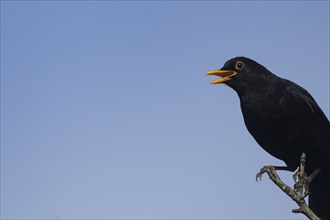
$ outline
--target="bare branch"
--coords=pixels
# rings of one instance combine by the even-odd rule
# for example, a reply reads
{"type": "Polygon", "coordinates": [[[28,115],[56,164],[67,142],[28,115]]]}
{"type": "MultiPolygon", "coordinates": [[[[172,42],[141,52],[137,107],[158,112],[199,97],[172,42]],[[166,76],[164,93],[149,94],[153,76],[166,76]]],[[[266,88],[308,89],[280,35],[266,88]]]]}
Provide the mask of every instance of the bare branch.
{"type": "Polygon", "coordinates": [[[278,175],[275,168],[272,166],[267,166],[263,167],[257,175],[257,176],[261,177],[262,174],[267,173],[270,179],[286,194],[293,200],[298,204],[299,208],[297,209],[292,210],[293,213],[301,213],[305,215],[307,217],[312,220],[320,220],[320,219],[309,207],[305,201],[306,193],[304,193],[305,166],[305,161],[306,157],[304,153],[303,153],[301,157],[301,162],[298,177],[298,181],[294,186],[294,190],[283,182],[282,181],[278,175]]]}

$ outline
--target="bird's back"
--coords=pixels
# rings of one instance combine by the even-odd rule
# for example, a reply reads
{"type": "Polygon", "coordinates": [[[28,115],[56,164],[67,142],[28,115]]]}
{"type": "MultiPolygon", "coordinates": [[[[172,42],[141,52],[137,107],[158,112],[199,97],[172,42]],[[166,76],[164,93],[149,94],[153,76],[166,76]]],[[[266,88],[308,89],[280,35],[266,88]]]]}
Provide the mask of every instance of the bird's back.
{"type": "Polygon", "coordinates": [[[290,167],[294,170],[298,167],[300,155],[304,152],[310,156],[310,170],[314,169],[318,166],[325,166],[325,162],[329,164],[330,150],[330,125],[329,121],[315,101],[309,93],[301,87],[287,80],[277,77],[262,91],[252,90],[240,96],[241,107],[247,129],[263,149],[275,157],[284,161],[290,167]]]}

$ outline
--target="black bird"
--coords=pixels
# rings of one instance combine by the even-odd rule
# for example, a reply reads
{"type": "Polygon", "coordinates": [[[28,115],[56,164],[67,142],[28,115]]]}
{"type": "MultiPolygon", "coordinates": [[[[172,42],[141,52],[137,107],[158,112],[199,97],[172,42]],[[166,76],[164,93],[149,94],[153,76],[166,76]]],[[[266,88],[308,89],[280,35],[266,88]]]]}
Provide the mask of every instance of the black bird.
{"type": "Polygon", "coordinates": [[[303,88],[296,84],[290,81],[277,76],[260,64],[248,58],[242,57],[237,57],[227,61],[220,70],[213,70],[207,73],[207,75],[213,75],[222,77],[211,82],[213,84],[218,84],[223,83],[235,90],[239,97],[245,124],[250,133],[261,147],[274,157],[284,161],[287,167],[276,167],[283,170],[295,171],[300,164],[300,156],[304,151],[306,155],[306,162],[305,169],[308,176],[316,176],[310,183],[309,207],[322,219],[330,219],[330,122],[311,95],[303,88]]]}

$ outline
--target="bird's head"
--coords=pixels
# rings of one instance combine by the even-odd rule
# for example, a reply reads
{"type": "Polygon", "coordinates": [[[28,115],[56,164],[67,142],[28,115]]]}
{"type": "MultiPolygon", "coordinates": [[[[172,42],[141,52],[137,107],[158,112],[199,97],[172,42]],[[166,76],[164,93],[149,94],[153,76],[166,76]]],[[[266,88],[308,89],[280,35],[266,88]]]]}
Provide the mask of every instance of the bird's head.
{"type": "Polygon", "coordinates": [[[274,75],[263,66],[255,61],[245,57],[236,57],[227,61],[221,69],[209,71],[206,75],[213,75],[222,77],[212,81],[211,84],[225,84],[232,88],[238,92],[243,90],[245,91],[249,90],[253,88],[260,87],[265,84],[264,82],[274,75]]]}

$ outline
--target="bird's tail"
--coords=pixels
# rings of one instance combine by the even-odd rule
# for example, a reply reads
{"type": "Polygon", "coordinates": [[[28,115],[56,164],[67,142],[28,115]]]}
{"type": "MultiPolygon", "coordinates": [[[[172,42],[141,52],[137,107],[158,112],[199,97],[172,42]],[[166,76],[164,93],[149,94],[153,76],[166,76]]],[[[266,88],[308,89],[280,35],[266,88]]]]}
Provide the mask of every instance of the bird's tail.
{"type": "Polygon", "coordinates": [[[330,168],[326,170],[321,170],[319,174],[313,179],[310,185],[309,205],[315,214],[323,220],[330,220],[330,168]]]}

